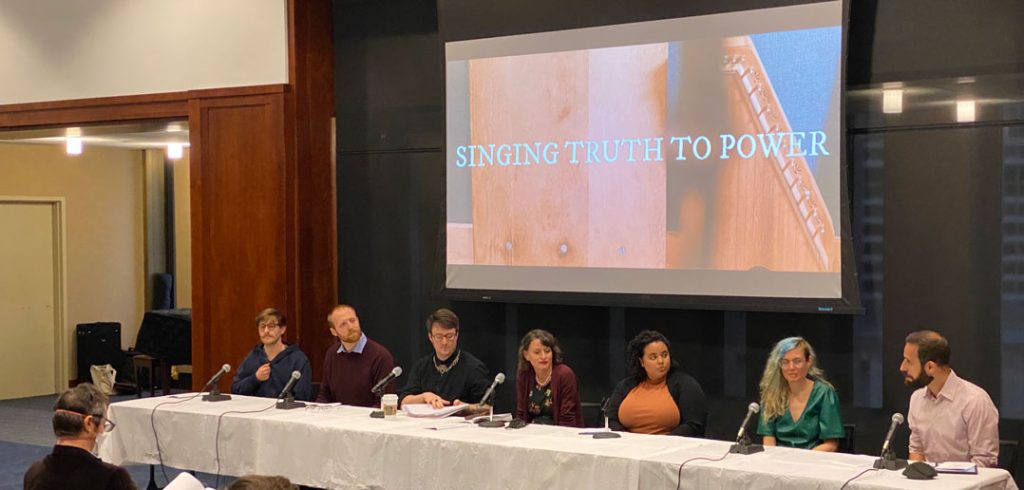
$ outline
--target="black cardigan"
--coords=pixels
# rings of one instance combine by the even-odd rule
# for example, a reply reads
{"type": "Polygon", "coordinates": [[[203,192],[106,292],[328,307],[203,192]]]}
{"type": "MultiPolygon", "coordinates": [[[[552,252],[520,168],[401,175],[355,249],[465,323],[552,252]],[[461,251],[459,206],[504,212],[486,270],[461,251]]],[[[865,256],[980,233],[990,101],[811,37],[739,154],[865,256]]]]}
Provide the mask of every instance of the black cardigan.
{"type": "MultiPolygon", "coordinates": [[[[666,381],[669,392],[675,402],[680,414],[680,424],[670,434],[687,437],[704,437],[708,413],[707,403],[703,392],[698,382],[692,377],[676,369],[670,372],[666,381]]],[[[627,430],[619,421],[618,413],[620,405],[629,393],[639,384],[634,377],[627,377],[617,384],[611,396],[608,407],[609,426],[612,430],[621,431],[627,430]]]]}

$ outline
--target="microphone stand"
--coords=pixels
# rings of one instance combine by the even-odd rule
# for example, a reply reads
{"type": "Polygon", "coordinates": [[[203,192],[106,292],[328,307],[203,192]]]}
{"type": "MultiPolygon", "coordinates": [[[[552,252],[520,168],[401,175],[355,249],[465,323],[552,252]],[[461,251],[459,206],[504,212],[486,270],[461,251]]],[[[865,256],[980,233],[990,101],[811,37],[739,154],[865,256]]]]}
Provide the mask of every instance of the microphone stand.
{"type": "Polygon", "coordinates": [[[894,470],[898,470],[906,468],[908,465],[908,460],[896,458],[894,452],[889,448],[888,448],[882,452],[881,457],[874,461],[873,468],[877,469],[894,470]]]}
{"type": "Polygon", "coordinates": [[[729,452],[731,454],[751,455],[764,451],[764,446],[760,444],[752,444],[748,433],[746,430],[747,425],[751,416],[758,411],[756,405],[752,404],[743,423],[741,429],[741,434],[737,439],[736,443],[731,446],[729,452]]]}
{"type": "Polygon", "coordinates": [[[594,433],[592,437],[595,439],[602,439],[621,438],[621,435],[610,430],[609,423],[609,418],[607,412],[607,410],[610,399],[606,398],[602,404],[601,409],[604,420],[604,432],[600,432],[594,433]]]}
{"type": "Polygon", "coordinates": [[[231,396],[227,394],[221,394],[219,387],[219,379],[217,383],[213,383],[208,394],[202,396],[202,401],[215,402],[226,401],[231,400],[231,396]]]}
{"type": "Polygon", "coordinates": [[[737,442],[730,447],[729,453],[747,455],[755,454],[764,451],[763,445],[759,444],[752,444],[749,436],[745,432],[742,437],[737,440],[737,442]]]}
{"type": "Polygon", "coordinates": [[[298,408],[302,408],[307,405],[303,402],[299,401],[295,401],[294,395],[290,389],[285,397],[278,399],[276,406],[277,409],[283,409],[288,410],[298,408]]]}
{"type": "MultiPolygon", "coordinates": [[[[493,420],[493,404],[489,404],[489,410],[488,419],[477,424],[481,427],[490,428],[497,428],[505,426],[505,422],[501,421],[497,421],[493,420]]],[[[487,403],[491,401],[490,398],[493,398],[495,394],[493,392],[489,397],[483,400],[482,403],[487,403]]]]}
{"type": "MultiPolygon", "coordinates": [[[[370,412],[369,416],[372,418],[378,418],[382,419],[385,418],[385,414],[382,409],[378,409],[370,412]]],[[[372,393],[378,397],[383,397],[383,387],[376,390],[372,390],[372,393]]]]}

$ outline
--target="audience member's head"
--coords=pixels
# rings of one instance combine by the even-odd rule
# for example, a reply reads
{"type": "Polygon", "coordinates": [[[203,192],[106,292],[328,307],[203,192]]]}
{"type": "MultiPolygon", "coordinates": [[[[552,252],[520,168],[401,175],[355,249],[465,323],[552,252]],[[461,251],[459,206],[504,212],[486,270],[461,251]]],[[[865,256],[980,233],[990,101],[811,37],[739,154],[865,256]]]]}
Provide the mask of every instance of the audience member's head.
{"type": "Polygon", "coordinates": [[[298,490],[298,487],[290,482],[287,478],[280,476],[271,476],[247,475],[238,479],[226,487],[226,490],[298,490]]]}
{"type": "Polygon", "coordinates": [[[59,440],[66,439],[83,439],[94,443],[96,438],[105,430],[111,430],[114,426],[106,419],[106,414],[109,403],[109,398],[91,383],[82,383],[61,394],[54,407],[54,414],[52,420],[54,433],[59,440]]]}

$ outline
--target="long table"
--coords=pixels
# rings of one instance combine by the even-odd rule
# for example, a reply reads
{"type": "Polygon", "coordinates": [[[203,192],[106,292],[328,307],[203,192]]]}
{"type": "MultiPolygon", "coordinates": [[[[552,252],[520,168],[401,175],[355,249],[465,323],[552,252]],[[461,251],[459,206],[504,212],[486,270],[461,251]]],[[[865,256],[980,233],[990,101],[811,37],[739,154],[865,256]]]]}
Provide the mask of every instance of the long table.
{"type": "MultiPolygon", "coordinates": [[[[619,439],[595,439],[580,434],[580,429],[532,425],[520,429],[484,428],[455,419],[418,419],[401,415],[387,420],[368,417],[371,409],[346,406],[311,407],[288,410],[274,409],[274,400],[234,395],[231,401],[212,403],[178,395],[112,403],[110,417],[118,426],[101,440],[100,457],[113,464],[163,464],[179,468],[226,475],[262,474],[287,476],[294,483],[332,489],[462,489],[466,488],[651,489],[679,487],[685,489],[838,489],[850,478],[871,467],[875,457],[769,447],[764,452],[748,456],[731,454],[718,461],[694,460],[684,465],[679,479],[680,464],[693,458],[717,459],[726,454],[731,444],[725,441],[623,433],[619,439]]],[[[1004,470],[982,468],[977,475],[940,475],[932,481],[911,481],[896,471],[872,471],[858,477],[847,489],[1013,489],[1017,488],[1004,470]]]]}

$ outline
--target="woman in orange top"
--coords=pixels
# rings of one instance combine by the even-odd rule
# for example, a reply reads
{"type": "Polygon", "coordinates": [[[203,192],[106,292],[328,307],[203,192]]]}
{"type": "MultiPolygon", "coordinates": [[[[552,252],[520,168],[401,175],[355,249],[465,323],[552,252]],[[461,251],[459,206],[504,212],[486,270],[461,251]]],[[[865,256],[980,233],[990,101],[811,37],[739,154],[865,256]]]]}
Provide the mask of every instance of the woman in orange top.
{"type": "Polygon", "coordinates": [[[632,339],[627,347],[627,370],[629,375],[618,383],[610,399],[608,413],[610,429],[651,434],[667,434],[691,437],[703,437],[707,418],[707,403],[699,383],[693,378],[679,370],[672,360],[669,350],[670,344],[667,338],[658,331],[644,330],[632,339]]]}

